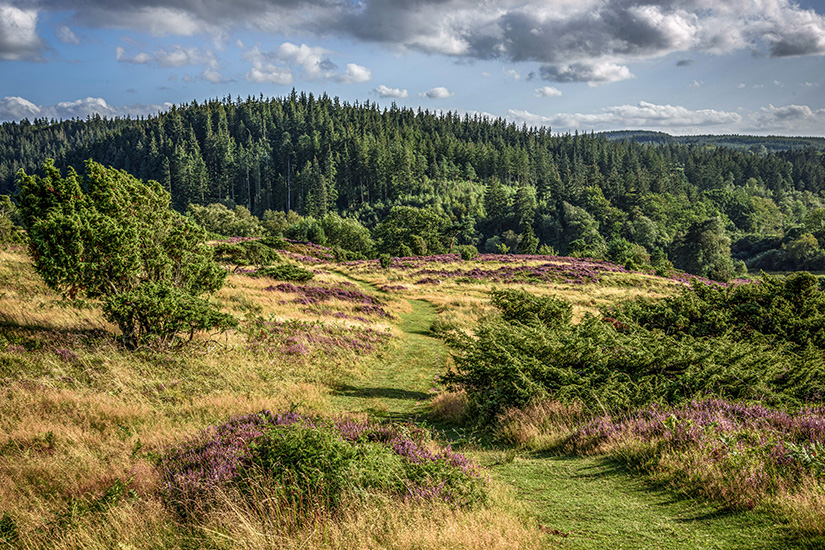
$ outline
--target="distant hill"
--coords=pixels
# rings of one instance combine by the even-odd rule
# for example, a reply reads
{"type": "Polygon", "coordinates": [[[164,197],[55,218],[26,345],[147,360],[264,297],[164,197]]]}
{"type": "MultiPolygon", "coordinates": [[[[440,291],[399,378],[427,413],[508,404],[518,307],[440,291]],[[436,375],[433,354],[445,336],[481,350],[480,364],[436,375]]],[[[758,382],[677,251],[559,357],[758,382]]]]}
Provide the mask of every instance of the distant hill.
{"type": "Polygon", "coordinates": [[[673,136],[664,132],[637,130],[621,130],[601,133],[605,138],[616,141],[621,140],[634,141],[638,143],[661,145],[674,143],[687,145],[692,144],[750,150],[757,153],[784,151],[795,149],[813,148],[825,152],[825,138],[815,137],[754,136],[746,135],[711,135],[673,136]]]}

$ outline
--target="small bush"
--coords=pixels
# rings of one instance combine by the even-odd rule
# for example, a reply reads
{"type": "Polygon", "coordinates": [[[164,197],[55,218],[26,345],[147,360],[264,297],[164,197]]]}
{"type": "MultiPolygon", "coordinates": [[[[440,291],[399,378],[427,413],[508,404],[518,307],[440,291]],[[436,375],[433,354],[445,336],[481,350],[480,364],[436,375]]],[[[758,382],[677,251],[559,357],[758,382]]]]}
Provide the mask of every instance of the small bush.
{"type": "Polygon", "coordinates": [[[495,290],[491,292],[492,298],[491,303],[501,311],[502,317],[507,322],[529,325],[536,324],[550,325],[567,324],[572,320],[572,305],[565,300],[547,296],[536,296],[522,290],[508,290],[495,290]]]}
{"type": "Polygon", "coordinates": [[[276,251],[265,240],[249,240],[233,243],[223,242],[216,244],[214,249],[216,260],[238,266],[263,266],[279,262],[280,258],[276,251]]]}
{"type": "Polygon", "coordinates": [[[476,247],[472,245],[461,245],[455,248],[463,261],[470,261],[477,257],[479,253],[476,247]]]}
{"type": "Polygon", "coordinates": [[[382,254],[379,256],[379,260],[380,266],[384,269],[389,269],[389,268],[391,264],[391,257],[390,255],[385,253],[386,254],[382,254]]]}
{"type": "Polygon", "coordinates": [[[318,508],[335,511],[347,501],[381,494],[414,500],[446,502],[456,507],[469,506],[486,500],[486,485],[476,466],[448,447],[433,452],[427,431],[408,425],[388,425],[344,419],[332,421],[291,413],[275,414],[264,412],[234,418],[221,425],[207,429],[194,439],[171,450],[161,459],[158,466],[168,502],[185,516],[208,506],[215,489],[235,487],[243,498],[259,498],[257,480],[266,479],[272,492],[270,497],[283,502],[284,506],[302,516],[318,508]]]}

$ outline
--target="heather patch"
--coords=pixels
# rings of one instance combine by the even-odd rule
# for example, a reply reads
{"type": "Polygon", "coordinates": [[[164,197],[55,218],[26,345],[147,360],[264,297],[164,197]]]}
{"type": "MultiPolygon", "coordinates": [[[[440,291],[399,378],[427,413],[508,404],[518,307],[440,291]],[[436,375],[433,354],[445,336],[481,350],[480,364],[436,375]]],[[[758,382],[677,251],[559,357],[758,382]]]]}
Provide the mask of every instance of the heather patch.
{"type": "Polygon", "coordinates": [[[465,507],[486,500],[486,483],[477,466],[449,447],[437,448],[423,429],[411,425],[385,424],[348,419],[326,420],[289,412],[279,414],[264,411],[233,418],[222,424],[208,428],[192,439],[167,451],[159,462],[158,467],[166,500],[183,514],[190,514],[210,505],[217,490],[235,490],[242,497],[257,493],[262,478],[271,492],[270,498],[281,500],[301,515],[320,508],[333,511],[348,500],[383,494],[414,501],[439,501],[458,507],[465,507]]]}
{"type": "Polygon", "coordinates": [[[332,323],[308,322],[293,320],[280,321],[272,319],[257,318],[247,323],[248,349],[256,353],[275,355],[282,359],[310,361],[314,359],[324,360],[345,358],[355,354],[371,353],[388,341],[391,337],[390,333],[369,328],[354,326],[344,326],[332,323]]]}
{"type": "MultiPolygon", "coordinates": [[[[732,508],[751,508],[793,498],[794,494],[809,492],[812,487],[820,487],[825,474],[825,410],[821,407],[804,407],[794,412],[762,405],[718,399],[693,400],[676,407],[653,405],[624,415],[595,417],[574,429],[562,444],[565,450],[588,454],[605,452],[651,474],[657,479],[693,492],[699,492],[732,508]]],[[[817,514],[821,526],[825,515],[821,510],[817,514]]]]}
{"type": "Polygon", "coordinates": [[[265,288],[266,291],[275,291],[290,294],[297,294],[294,303],[306,305],[313,305],[323,303],[333,299],[355,304],[355,311],[367,315],[373,315],[384,318],[393,317],[383,309],[384,302],[375,297],[353,289],[346,289],[335,286],[322,286],[296,285],[289,283],[282,283],[265,288]]]}

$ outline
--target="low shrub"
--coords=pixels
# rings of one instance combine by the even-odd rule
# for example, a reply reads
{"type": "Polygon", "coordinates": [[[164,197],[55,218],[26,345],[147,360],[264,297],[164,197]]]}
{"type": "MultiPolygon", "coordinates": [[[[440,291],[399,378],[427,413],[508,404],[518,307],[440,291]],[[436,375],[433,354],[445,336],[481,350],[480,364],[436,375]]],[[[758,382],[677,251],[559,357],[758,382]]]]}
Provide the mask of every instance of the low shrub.
{"type": "Polygon", "coordinates": [[[265,479],[272,492],[270,496],[302,515],[321,509],[334,512],[348,500],[369,498],[374,495],[387,495],[415,501],[441,501],[457,507],[471,506],[486,500],[486,483],[477,466],[448,447],[435,450],[427,432],[415,426],[396,424],[387,425],[348,419],[326,420],[290,412],[279,414],[263,412],[233,418],[223,424],[208,428],[194,438],[166,452],[158,464],[166,500],[182,515],[196,514],[210,508],[216,490],[233,489],[243,498],[259,497],[260,480],[265,479]]]}

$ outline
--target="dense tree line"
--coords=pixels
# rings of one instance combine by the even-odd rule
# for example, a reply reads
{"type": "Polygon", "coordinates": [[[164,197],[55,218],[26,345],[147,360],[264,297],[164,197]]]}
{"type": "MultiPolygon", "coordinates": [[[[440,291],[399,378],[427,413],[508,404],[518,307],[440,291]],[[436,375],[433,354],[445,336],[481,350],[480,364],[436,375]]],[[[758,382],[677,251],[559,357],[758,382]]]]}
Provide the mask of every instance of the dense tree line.
{"type": "MultiPolygon", "coordinates": [[[[356,220],[372,231],[395,207],[424,208],[443,220],[444,246],[470,244],[489,250],[519,251],[540,246],[563,253],[608,257],[624,263],[675,263],[679,267],[724,279],[736,271],[738,258],[754,267],[772,269],[825,268],[825,212],[825,157],[813,148],[768,152],[672,142],[650,145],[586,134],[553,135],[549,129],[520,127],[501,119],[391,107],[385,110],[370,102],[348,104],[336,98],[294,92],[283,98],[218,99],[178,106],[153,117],[56,121],[38,120],[0,125],[0,193],[12,193],[17,171],[36,172],[45,158],[54,158],[56,167],[81,169],[87,158],[125,170],[144,180],[156,180],[171,194],[173,207],[184,213],[190,205],[224,204],[232,210],[241,205],[265,226],[284,222],[288,211],[320,221],[332,212],[356,220]]],[[[417,241],[402,244],[415,251],[417,241]]]]}

